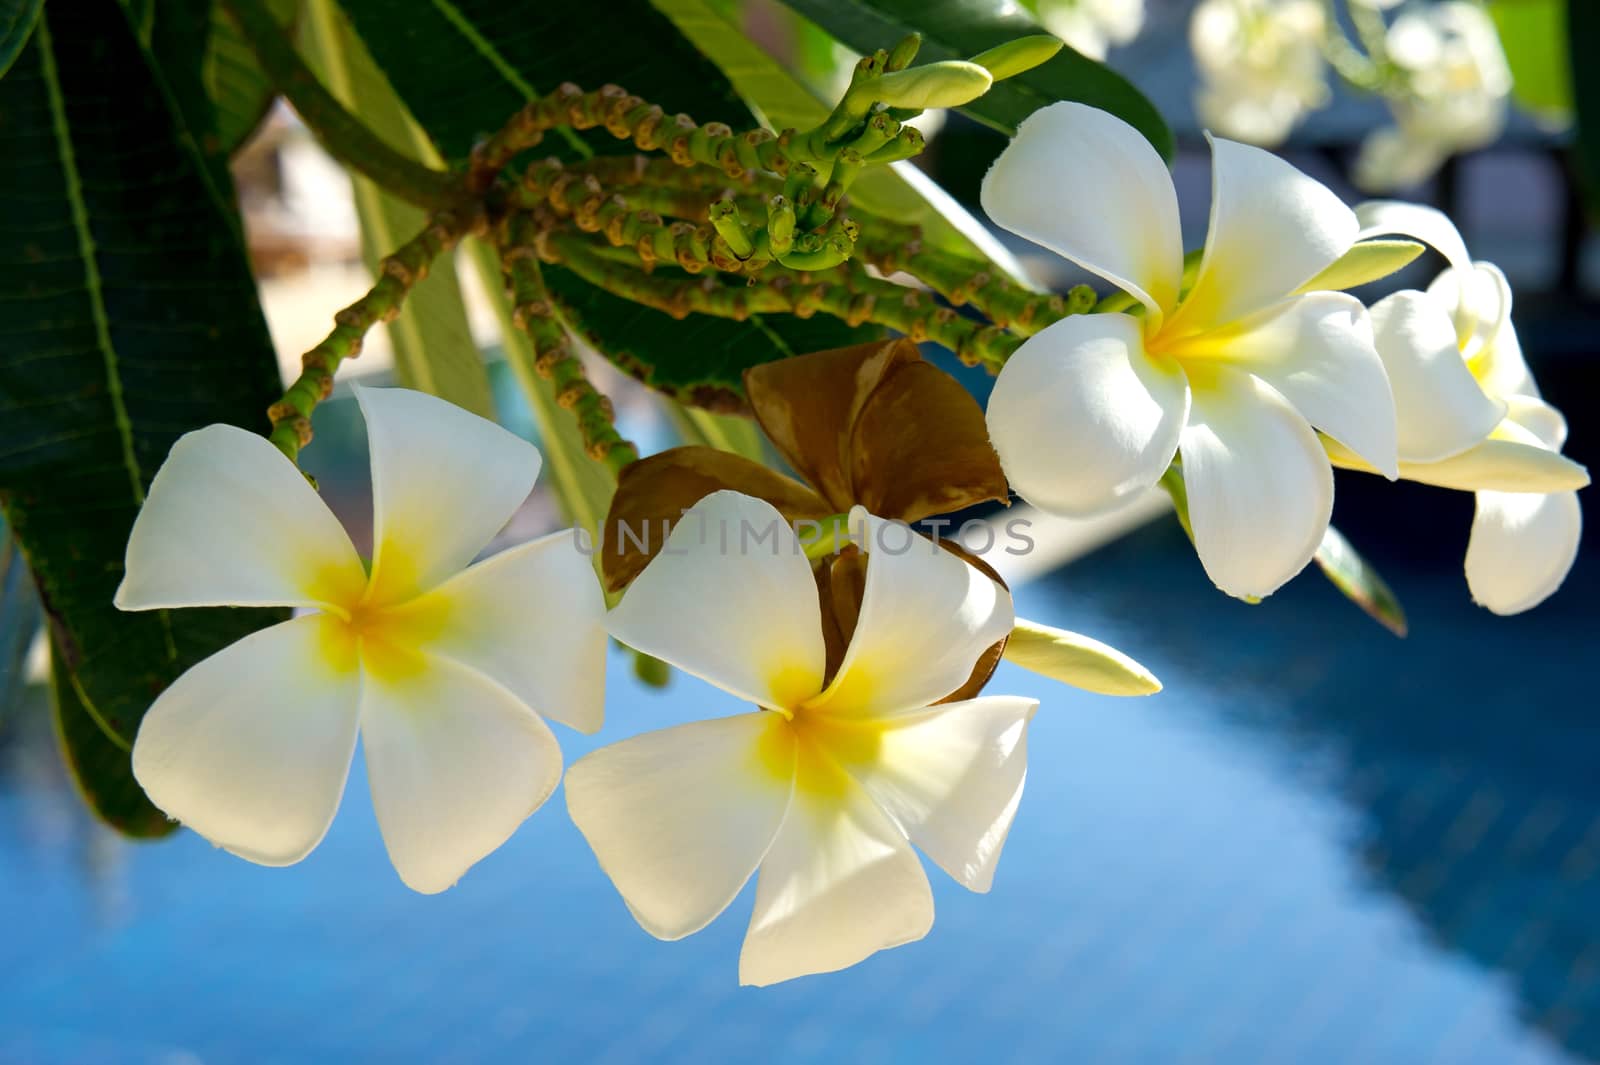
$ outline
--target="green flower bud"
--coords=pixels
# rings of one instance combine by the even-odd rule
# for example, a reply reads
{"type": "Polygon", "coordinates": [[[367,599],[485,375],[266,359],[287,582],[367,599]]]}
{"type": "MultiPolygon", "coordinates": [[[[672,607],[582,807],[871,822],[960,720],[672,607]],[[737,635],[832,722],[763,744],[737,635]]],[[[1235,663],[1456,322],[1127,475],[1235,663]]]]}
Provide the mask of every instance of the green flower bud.
{"type": "Polygon", "coordinates": [[[971,62],[987,69],[995,82],[1015,76],[1042,64],[1055,56],[1063,46],[1063,42],[1054,36],[1042,34],[1016,39],[987,50],[972,58],[971,62]]]}
{"type": "Polygon", "coordinates": [[[886,66],[887,71],[898,71],[909,67],[920,48],[922,40],[920,33],[913,33],[896,44],[889,54],[886,66]]]}
{"type": "Polygon", "coordinates": [[[896,108],[922,109],[956,107],[970,102],[988,90],[993,80],[988,70],[974,63],[963,61],[942,61],[883,75],[871,87],[871,92],[877,100],[896,108]]]}

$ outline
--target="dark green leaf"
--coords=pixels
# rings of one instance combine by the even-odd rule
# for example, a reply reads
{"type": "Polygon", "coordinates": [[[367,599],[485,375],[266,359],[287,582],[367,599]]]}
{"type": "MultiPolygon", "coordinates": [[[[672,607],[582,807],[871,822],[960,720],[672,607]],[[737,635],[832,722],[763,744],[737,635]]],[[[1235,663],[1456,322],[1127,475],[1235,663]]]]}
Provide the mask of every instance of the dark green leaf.
{"type": "Polygon", "coordinates": [[[101,820],[124,835],[135,838],[158,838],[169,834],[178,827],[148,800],[132,773],[130,749],[113,741],[92,718],[63,663],[63,654],[52,649],[51,688],[55,732],[60,750],[75,786],[87,806],[101,820]]]}
{"type": "Polygon", "coordinates": [[[1592,2],[1580,2],[1567,5],[1567,42],[1572,78],[1573,102],[1576,116],[1578,157],[1586,180],[1591,215],[1600,214],[1600,64],[1593,60],[1600,51],[1600,5],[1592,2]]]}
{"type": "MultiPolygon", "coordinates": [[[[700,122],[720,120],[739,129],[755,122],[727,79],[646,0],[609,0],[600,18],[594,9],[562,2],[519,7],[494,0],[439,0],[409,9],[398,19],[389,0],[342,0],[343,7],[378,65],[445,158],[462,160],[476,140],[497,128],[528,100],[568,80],[589,88],[612,82],[668,109],[687,112],[700,122]]],[[[620,300],[552,266],[546,280],[600,349],[654,384],[685,397],[702,388],[737,396],[741,391],[739,374],[749,365],[790,354],[856,343],[864,334],[824,317],[803,321],[785,316],[754,317],[742,322],[695,316],[677,324],[666,314],[620,300]]],[[[580,135],[547,137],[539,151],[575,160],[597,152],[632,152],[632,145],[597,129],[580,135]]]]}
{"type": "Polygon", "coordinates": [[[1343,594],[1369,615],[1396,635],[1403,637],[1407,632],[1407,623],[1403,607],[1389,586],[1367,560],[1361,556],[1338,530],[1329,526],[1314,558],[1328,580],[1343,594]]]}
{"type": "Polygon", "coordinates": [[[5,74],[25,46],[42,10],[43,0],[0,0],[0,77],[5,74]]]}
{"type": "MultiPolygon", "coordinates": [[[[896,42],[915,30],[924,36],[917,63],[966,58],[1014,39],[1040,33],[1040,28],[1012,0],[782,0],[788,6],[811,19],[848,46],[863,53],[892,48],[896,42]]],[[[1055,57],[1037,68],[996,84],[987,94],[959,110],[1007,134],[1014,134],[1021,121],[1038,108],[1060,100],[1074,100],[1105,110],[1132,124],[1169,160],[1175,145],[1169,128],[1151,103],[1126,80],[1106,66],[1065,47],[1055,57]]]]}
{"type": "MultiPolygon", "coordinates": [[[[385,326],[394,351],[396,375],[402,385],[434,394],[487,418],[493,413],[487,374],[469,325],[453,258],[447,255],[437,259],[407,297],[399,317],[385,326]]],[[[386,143],[429,165],[438,166],[437,154],[331,0],[306,0],[305,58],[332,93],[386,143]]],[[[363,252],[368,267],[376,273],[382,258],[427,226],[427,212],[391,195],[367,178],[353,175],[355,202],[361,225],[363,252]]]]}
{"type": "Polygon", "coordinates": [[[41,19],[32,41],[0,86],[0,140],[10,153],[0,171],[0,413],[0,502],[34,573],[63,667],[71,673],[85,712],[122,745],[130,743],[149,701],[188,666],[283,614],[275,611],[217,610],[124,614],[111,605],[131,524],[154,472],[180,434],[211,422],[227,422],[258,430],[278,386],[275,360],[234,218],[224,213],[205,167],[176,123],[135,35],[114,0],[79,0],[53,6],[41,19]]]}
{"type": "MultiPolygon", "coordinates": [[[[276,94],[271,81],[256,61],[254,53],[238,28],[218,2],[211,5],[210,30],[204,53],[201,72],[204,89],[214,110],[214,137],[222,154],[231,155],[250,138],[267,114],[276,94]]],[[[300,6],[299,0],[267,0],[267,5],[282,26],[289,27],[295,22],[300,6]]]]}

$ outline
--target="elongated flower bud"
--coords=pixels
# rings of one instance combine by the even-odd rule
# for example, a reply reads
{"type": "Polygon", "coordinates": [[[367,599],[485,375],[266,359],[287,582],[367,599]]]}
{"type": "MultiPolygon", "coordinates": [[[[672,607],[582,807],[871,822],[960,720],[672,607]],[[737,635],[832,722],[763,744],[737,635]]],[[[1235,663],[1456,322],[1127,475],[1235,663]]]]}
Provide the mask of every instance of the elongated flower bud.
{"type": "Polygon", "coordinates": [[[875,98],[892,107],[914,109],[946,108],[960,106],[974,100],[988,90],[993,80],[988,70],[974,63],[963,61],[942,61],[887,74],[876,80],[871,89],[875,98]]]}
{"type": "Polygon", "coordinates": [[[972,58],[971,62],[986,69],[994,82],[1015,76],[1042,64],[1055,56],[1063,46],[1063,41],[1051,35],[1041,34],[1016,39],[987,50],[972,58]]]}

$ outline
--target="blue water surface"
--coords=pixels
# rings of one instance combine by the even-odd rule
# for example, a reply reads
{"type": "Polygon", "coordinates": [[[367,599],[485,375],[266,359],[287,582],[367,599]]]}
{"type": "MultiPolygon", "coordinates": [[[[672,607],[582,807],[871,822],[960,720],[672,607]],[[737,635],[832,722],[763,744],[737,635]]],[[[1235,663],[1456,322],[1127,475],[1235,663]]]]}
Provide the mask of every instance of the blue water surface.
{"type": "MultiPolygon", "coordinates": [[[[1161,697],[1119,700],[1075,692],[1005,664],[989,690],[1038,696],[1026,795],[990,895],[970,895],[930,865],[939,915],[930,936],[846,971],[761,990],[738,987],[735,967],[752,889],[709,929],[680,943],[659,943],[637,928],[566,816],[560,795],[450,892],[429,898],[405,890],[387,864],[358,762],[343,809],[325,843],[298,867],[258,869],[185,833],[159,844],[125,844],[86,820],[61,778],[37,724],[16,720],[0,763],[0,1063],[114,1063],[911,1061],[1534,1063],[1600,1059],[1600,806],[1594,711],[1574,694],[1588,690],[1598,566],[1586,557],[1563,592],[1535,614],[1503,621],[1469,606],[1458,569],[1435,567],[1395,572],[1416,630],[1403,642],[1385,634],[1309,575],[1258,608],[1229,601],[1209,586],[1180,532],[1165,520],[1017,594],[1021,614],[1106,638],[1149,664],[1168,685],[1161,697]]],[[[663,693],[639,688],[620,655],[611,662],[611,717],[602,740],[560,732],[569,759],[628,733],[741,709],[734,699],[682,675],[663,693]]]]}

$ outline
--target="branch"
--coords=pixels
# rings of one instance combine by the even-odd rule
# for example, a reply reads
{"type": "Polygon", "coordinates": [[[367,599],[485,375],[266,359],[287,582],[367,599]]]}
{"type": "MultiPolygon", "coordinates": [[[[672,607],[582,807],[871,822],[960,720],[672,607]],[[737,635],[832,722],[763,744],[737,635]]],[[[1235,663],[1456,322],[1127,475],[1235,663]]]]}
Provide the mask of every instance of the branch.
{"type": "Polygon", "coordinates": [[[461,199],[457,181],[452,175],[426,167],[391,147],[353,115],[317,80],[262,0],[222,0],[228,13],[233,17],[266,73],[326,150],[339,161],[403,199],[429,209],[439,209],[461,199]]]}

